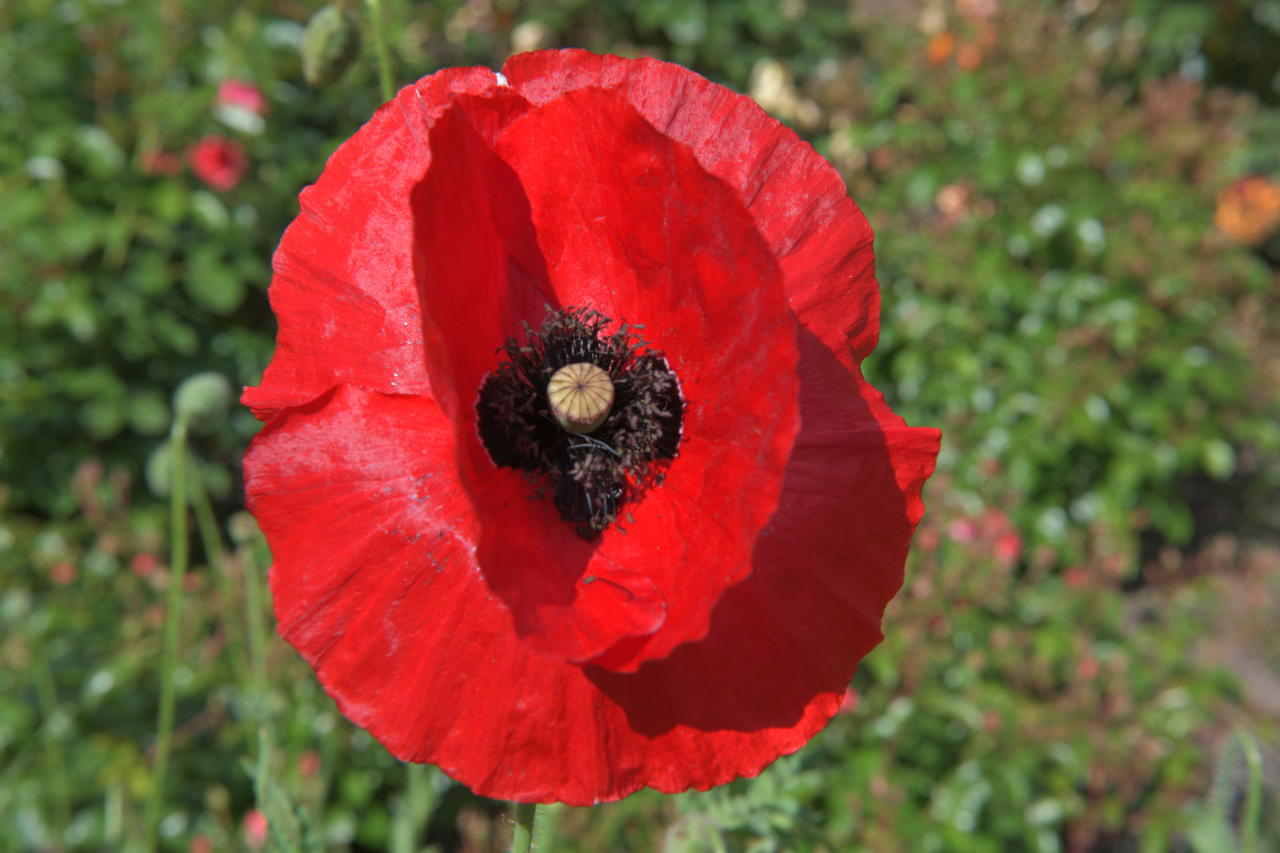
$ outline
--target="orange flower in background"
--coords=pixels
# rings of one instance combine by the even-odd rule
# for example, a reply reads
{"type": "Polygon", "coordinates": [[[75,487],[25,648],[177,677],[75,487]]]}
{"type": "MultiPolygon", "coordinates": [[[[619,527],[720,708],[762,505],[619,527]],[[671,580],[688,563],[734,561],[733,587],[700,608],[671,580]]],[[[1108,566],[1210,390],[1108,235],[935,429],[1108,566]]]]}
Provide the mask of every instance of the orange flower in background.
{"type": "MultiPolygon", "coordinates": [[[[980,46],[970,41],[960,43],[955,34],[949,31],[944,31],[936,34],[929,40],[924,53],[927,63],[933,67],[941,66],[953,58],[957,67],[966,71],[973,71],[982,64],[983,52],[980,46]]],[[[992,41],[985,33],[978,40],[984,44],[992,41]]]]}
{"type": "Polygon", "coordinates": [[[983,56],[981,51],[975,44],[965,44],[957,51],[956,58],[956,63],[959,68],[966,71],[972,71],[977,69],[981,65],[983,56]]]}
{"type": "Polygon", "coordinates": [[[930,40],[925,52],[927,62],[932,66],[938,66],[945,62],[955,52],[956,40],[954,33],[944,31],[933,36],[930,40]]]}
{"type": "Polygon", "coordinates": [[[66,561],[62,561],[53,565],[50,570],[51,578],[56,585],[65,586],[71,584],[75,580],[77,573],[75,564],[66,561]]]}
{"type": "Polygon", "coordinates": [[[1243,178],[1218,195],[1215,223],[1220,231],[1236,242],[1248,245],[1256,245],[1271,235],[1280,223],[1280,184],[1262,176],[1253,175],[1243,178]]]}

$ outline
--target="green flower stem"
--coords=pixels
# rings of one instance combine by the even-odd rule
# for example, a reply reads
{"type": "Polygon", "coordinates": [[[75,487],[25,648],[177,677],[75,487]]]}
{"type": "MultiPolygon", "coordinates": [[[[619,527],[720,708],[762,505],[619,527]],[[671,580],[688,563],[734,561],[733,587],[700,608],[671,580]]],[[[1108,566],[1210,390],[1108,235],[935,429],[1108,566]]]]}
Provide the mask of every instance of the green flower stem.
{"type": "Polygon", "coordinates": [[[382,97],[384,101],[390,101],[394,95],[393,80],[391,61],[386,39],[383,17],[383,10],[381,0],[366,0],[370,11],[372,33],[379,70],[379,80],[382,97]]]}
{"type": "Polygon", "coordinates": [[[146,832],[146,850],[156,850],[158,829],[164,804],[175,709],[174,673],[177,665],[183,586],[188,560],[186,461],[186,421],[178,418],[174,424],[170,434],[171,465],[171,550],[163,644],[159,708],[151,790],[147,809],[146,832]]]}
{"type": "Polygon", "coordinates": [[[266,632],[267,620],[263,582],[260,567],[270,561],[261,538],[241,549],[244,571],[245,612],[248,628],[249,660],[250,669],[248,711],[256,731],[256,747],[253,764],[252,777],[256,803],[267,818],[271,849],[286,850],[312,849],[306,840],[307,830],[300,821],[300,812],[291,804],[285,791],[275,778],[273,768],[276,752],[271,725],[272,707],[270,702],[267,671],[266,632]]]}
{"type": "Polygon", "coordinates": [[[55,722],[60,716],[56,682],[48,658],[41,654],[33,654],[28,669],[31,676],[43,725],[42,733],[46,762],[42,772],[47,773],[54,802],[52,809],[56,827],[61,831],[70,825],[72,809],[71,805],[72,795],[67,773],[67,766],[60,740],[52,730],[55,722]]]}
{"type": "Polygon", "coordinates": [[[252,544],[242,549],[244,572],[245,612],[248,628],[249,661],[250,667],[249,685],[250,697],[249,706],[250,716],[257,731],[257,769],[255,773],[255,788],[259,789],[259,801],[264,804],[265,798],[260,794],[270,787],[270,754],[272,749],[267,698],[267,670],[262,585],[257,550],[252,544]]]}
{"type": "Polygon", "coordinates": [[[255,798],[260,808],[267,814],[269,795],[273,788],[270,776],[271,768],[272,739],[268,724],[266,658],[262,608],[263,600],[257,556],[253,545],[243,547],[244,566],[245,613],[248,629],[250,675],[249,680],[249,713],[256,730],[256,752],[253,776],[255,798]]]}
{"type": "Polygon", "coordinates": [[[241,679],[244,652],[242,634],[233,603],[237,597],[232,578],[228,571],[226,553],[213,508],[197,467],[192,465],[189,487],[191,504],[206,558],[216,581],[221,601],[221,618],[225,624],[234,680],[239,683],[241,679]]]}
{"type": "Polygon", "coordinates": [[[533,842],[537,807],[537,803],[516,803],[515,808],[514,829],[511,853],[529,853],[533,848],[533,842]]]}
{"type": "Polygon", "coordinates": [[[259,706],[264,702],[267,683],[266,649],[263,610],[262,582],[256,549],[251,546],[243,549],[245,604],[248,632],[251,684],[254,695],[254,715],[257,722],[265,722],[265,706],[259,706]]]}
{"type": "Polygon", "coordinates": [[[435,783],[436,776],[439,772],[436,768],[421,764],[409,764],[405,766],[406,782],[403,794],[392,802],[392,810],[389,848],[391,853],[414,853],[421,848],[420,840],[424,837],[438,801],[440,789],[435,783]]]}

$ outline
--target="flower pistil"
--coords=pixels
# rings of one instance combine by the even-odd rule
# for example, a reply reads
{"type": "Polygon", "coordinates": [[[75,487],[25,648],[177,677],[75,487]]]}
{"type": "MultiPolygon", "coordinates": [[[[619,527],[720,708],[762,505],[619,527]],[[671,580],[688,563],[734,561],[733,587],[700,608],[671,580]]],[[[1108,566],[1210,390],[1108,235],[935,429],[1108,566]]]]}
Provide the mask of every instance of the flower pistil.
{"type": "Polygon", "coordinates": [[[593,540],[618,519],[623,505],[661,481],[663,463],[677,457],[684,405],[678,382],[664,355],[653,350],[635,334],[642,327],[623,323],[606,335],[611,319],[589,308],[550,310],[539,331],[527,329],[525,345],[510,337],[500,349],[508,358],[482,382],[476,405],[480,438],[493,464],[525,471],[543,481],[561,515],[584,539],[593,540]]]}

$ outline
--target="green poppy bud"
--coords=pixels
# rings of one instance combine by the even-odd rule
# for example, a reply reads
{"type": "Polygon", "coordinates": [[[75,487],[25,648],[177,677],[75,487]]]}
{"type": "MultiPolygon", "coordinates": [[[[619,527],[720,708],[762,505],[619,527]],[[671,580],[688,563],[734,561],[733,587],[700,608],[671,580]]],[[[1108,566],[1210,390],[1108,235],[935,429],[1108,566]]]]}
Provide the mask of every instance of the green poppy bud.
{"type": "Polygon", "coordinates": [[[360,44],[360,32],[357,20],[334,5],[326,5],[313,15],[306,26],[301,43],[302,74],[309,84],[319,87],[332,83],[341,77],[358,55],[360,44]]]}
{"type": "Polygon", "coordinates": [[[174,395],[174,405],[175,419],[194,426],[205,425],[218,422],[225,416],[233,397],[233,391],[229,382],[220,374],[210,371],[195,374],[184,380],[178,387],[174,395]]]}

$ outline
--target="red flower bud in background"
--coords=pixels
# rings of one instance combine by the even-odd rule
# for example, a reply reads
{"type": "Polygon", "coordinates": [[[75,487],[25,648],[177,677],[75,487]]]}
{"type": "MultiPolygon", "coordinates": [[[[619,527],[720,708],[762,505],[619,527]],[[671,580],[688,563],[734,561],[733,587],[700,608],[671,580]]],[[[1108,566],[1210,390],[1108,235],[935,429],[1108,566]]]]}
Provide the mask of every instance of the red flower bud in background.
{"type": "Polygon", "coordinates": [[[207,136],[194,145],[188,153],[188,159],[193,170],[198,177],[215,190],[226,191],[235,187],[248,171],[249,163],[244,148],[238,141],[216,136],[207,136]]]}
{"type": "Polygon", "coordinates": [[[902,583],[902,567],[940,441],[936,430],[909,428],[862,377],[859,365],[877,341],[879,300],[870,228],[836,172],[807,145],[751,102],[677,65],[547,50],[511,58],[500,75],[482,68],[444,70],[406,88],[333,155],[277,250],[270,296],[280,324],[277,351],[261,382],[242,398],[266,424],[245,458],[248,504],[266,534],[276,560],[270,578],[279,631],[308,660],[343,712],[404,760],[433,762],[483,796],[580,804],[620,798],[645,785],[667,792],[725,784],[803,746],[840,708],[856,663],[879,642],[881,612],[902,583]]]}

